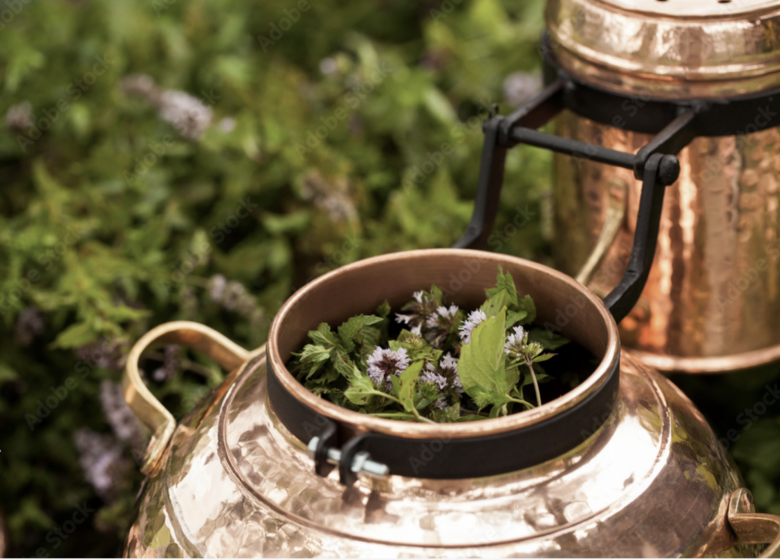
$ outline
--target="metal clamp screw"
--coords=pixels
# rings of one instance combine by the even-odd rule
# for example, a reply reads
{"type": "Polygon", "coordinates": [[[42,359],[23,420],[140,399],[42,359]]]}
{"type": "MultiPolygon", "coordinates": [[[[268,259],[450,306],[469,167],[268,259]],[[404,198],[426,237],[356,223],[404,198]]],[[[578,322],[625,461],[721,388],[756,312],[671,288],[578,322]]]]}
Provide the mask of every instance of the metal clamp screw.
{"type": "MultiPolygon", "coordinates": [[[[389,472],[388,466],[371,460],[369,452],[361,451],[354,456],[350,469],[356,473],[363,473],[375,477],[383,477],[388,476],[389,472]]],[[[326,451],[327,458],[327,462],[334,465],[338,465],[341,459],[341,451],[332,447],[328,447],[326,451]]],[[[307,453],[310,459],[314,460],[320,438],[315,436],[309,441],[307,453]]]]}

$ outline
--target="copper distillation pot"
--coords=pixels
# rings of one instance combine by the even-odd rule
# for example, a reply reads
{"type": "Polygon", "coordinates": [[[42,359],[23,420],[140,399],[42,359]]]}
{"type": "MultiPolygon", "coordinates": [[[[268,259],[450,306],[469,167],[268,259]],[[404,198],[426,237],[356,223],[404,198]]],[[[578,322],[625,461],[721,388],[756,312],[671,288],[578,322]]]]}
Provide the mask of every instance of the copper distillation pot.
{"type": "Polygon", "coordinates": [[[453,249],[416,250],[375,257],[344,266],[304,286],[285,303],[274,320],[267,344],[250,353],[204,325],[187,322],[166,323],[145,334],[131,350],[123,381],[125,400],[154,433],[143,463],[144,481],[124,549],[127,556],[452,556],[756,556],[765,542],[764,556],[780,552],[780,517],[757,513],[735,467],[696,407],[673,384],[621,348],[617,325],[636,303],[652,265],[666,189],[676,181],[681,167],[677,156],[691,113],[679,115],[635,155],[535,131],[567,104],[565,77],[560,77],[536,98],[508,117],[493,113],[485,123],[485,142],[475,211],[468,231],[453,249]],[[585,347],[599,361],[593,373],[572,391],[531,411],[485,421],[430,425],[371,417],[341,408],[308,392],[284,367],[289,356],[304,344],[308,332],[322,322],[335,324],[388,300],[396,308],[419,288],[439,284],[452,302],[467,308],[480,302],[500,266],[511,273],[521,291],[534,297],[540,323],[585,347]],[[620,282],[603,300],[570,276],[527,260],[476,250],[489,236],[498,203],[506,151],[520,141],[636,170],[643,180],[630,261],[620,282]],[[146,388],[137,365],[147,347],[178,342],[206,353],[231,373],[179,423],[146,388]]]}
{"type": "Polygon", "coordinates": [[[680,178],[668,188],[661,218],[656,259],[638,303],[620,325],[622,342],[647,364],[662,370],[692,373],[728,372],[780,360],[780,240],[778,236],[778,186],[780,182],[780,2],[771,0],[548,0],[546,10],[547,34],[542,42],[549,98],[561,97],[563,110],[554,123],[558,135],[594,146],[593,157],[574,158],[564,153],[556,154],[554,188],[558,269],[575,276],[598,294],[606,294],[620,280],[628,260],[640,196],[641,163],[649,152],[679,153],[680,178]],[[599,157],[606,149],[637,154],[636,160],[622,163],[599,157]]]}
{"type": "Polygon", "coordinates": [[[754,513],[751,497],[722,446],[695,407],[673,384],[621,349],[616,323],[602,301],[571,278],[542,265],[509,256],[462,249],[410,251],[371,258],[341,268],[310,283],[291,297],[276,316],[266,345],[250,353],[204,325],[188,322],[167,323],[148,332],[131,350],[123,382],[127,403],[155,432],[141,469],[147,476],[140,491],[125,548],[126,556],[161,557],[199,556],[372,557],[424,556],[473,557],[524,556],[756,556],[756,543],[773,541],[766,553],[775,554],[780,546],[780,517],[754,513]],[[284,367],[286,359],[305,342],[307,332],[322,321],[338,322],[388,299],[393,306],[405,302],[410,291],[432,283],[443,286],[466,270],[471,278],[450,298],[461,306],[478,304],[494,281],[498,264],[511,273],[522,290],[535,298],[541,324],[556,321],[557,310],[573,306],[560,332],[584,346],[600,360],[592,375],[574,390],[531,411],[486,421],[431,425],[374,418],[333,405],[305,390],[284,367]],[[222,385],[211,392],[178,424],[145,387],[137,367],[143,350],[160,343],[180,343],[205,352],[230,372],[222,385]]]}

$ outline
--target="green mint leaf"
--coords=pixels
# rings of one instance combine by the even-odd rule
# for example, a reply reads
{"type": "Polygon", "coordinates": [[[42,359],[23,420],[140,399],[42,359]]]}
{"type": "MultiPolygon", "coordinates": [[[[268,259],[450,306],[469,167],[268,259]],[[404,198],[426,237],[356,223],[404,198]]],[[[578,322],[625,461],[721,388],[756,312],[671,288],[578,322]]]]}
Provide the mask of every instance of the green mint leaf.
{"type": "Polygon", "coordinates": [[[415,420],[416,418],[414,415],[406,412],[383,412],[379,413],[372,413],[369,415],[376,417],[392,419],[399,420],[415,420]]]}
{"type": "Polygon", "coordinates": [[[378,328],[371,326],[366,326],[361,330],[359,335],[354,339],[359,345],[358,351],[361,357],[365,359],[372,353],[379,344],[382,337],[382,332],[378,328]]]}
{"type": "Polygon", "coordinates": [[[311,340],[316,344],[327,347],[332,346],[334,347],[342,345],[334,333],[332,333],[330,326],[326,323],[321,323],[316,330],[310,331],[308,334],[311,340]]]}
{"type": "Polygon", "coordinates": [[[392,394],[397,398],[399,397],[400,391],[400,377],[393,375],[390,377],[392,388],[392,394]]]}
{"type": "Polygon", "coordinates": [[[531,324],[535,321],[536,317],[536,310],[535,305],[531,296],[527,295],[522,298],[523,299],[518,299],[517,310],[520,311],[524,311],[528,314],[521,320],[521,324],[531,324]]]}
{"type": "Polygon", "coordinates": [[[435,350],[431,347],[429,342],[418,336],[413,334],[409,331],[403,330],[396,341],[389,341],[389,345],[390,349],[396,351],[402,348],[405,349],[410,360],[414,361],[426,359],[432,363],[435,355],[441,352],[435,350]]]}
{"type": "Polygon", "coordinates": [[[540,328],[532,328],[529,332],[529,341],[539,343],[547,350],[555,350],[569,343],[569,339],[551,330],[540,328]]]}
{"type": "Polygon", "coordinates": [[[439,307],[443,305],[443,294],[441,290],[436,285],[432,285],[431,287],[430,294],[437,303],[439,307]]]}
{"type": "Polygon", "coordinates": [[[519,311],[507,310],[506,328],[508,331],[512,326],[526,318],[528,314],[527,311],[519,311]]]}
{"type": "Polygon", "coordinates": [[[486,290],[487,300],[481,307],[488,317],[495,316],[503,307],[512,308],[518,304],[518,296],[513,279],[510,273],[504,273],[499,265],[496,287],[486,290]]]}
{"type": "Polygon", "coordinates": [[[542,354],[536,357],[531,361],[535,363],[546,361],[555,356],[556,354],[549,353],[547,354],[542,354]]]}
{"type": "Polygon", "coordinates": [[[476,405],[478,410],[481,410],[492,403],[494,399],[493,399],[489,393],[479,388],[473,388],[473,394],[469,392],[469,395],[472,399],[476,405]]]}
{"type": "Polygon", "coordinates": [[[506,372],[504,355],[506,310],[502,308],[497,316],[487,319],[475,327],[472,333],[470,343],[463,346],[458,364],[458,372],[465,392],[474,399],[478,406],[489,403],[501,406],[509,401],[507,395],[516,382],[517,372],[506,372]]]}
{"type": "MultiPolygon", "coordinates": [[[[541,371],[541,366],[535,366],[534,370],[537,381],[538,384],[542,384],[552,380],[551,376],[541,371]]],[[[532,377],[529,372],[524,378],[521,386],[524,387],[533,385],[533,381],[532,377]]]]}
{"type": "Polygon", "coordinates": [[[513,278],[509,272],[505,273],[500,265],[499,268],[497,278],[496,287],[485,290],[489,299],[503,290],[507,291],[515,302],[517,301],[517,294],[513,278]]]}
{"type": "Polygon", "coordinates": [[[468,414],[470,415],[461,416],[456,420],[454,421],[459,422],[465,422],[483,420],[488,419],[485,417],[480,415],[474,414],[468,414]]]}
{"type": "Polygon", "coordinates": [[[437,422],[445,423],[450,422],[455,422],[459,421],[460,417],[460,404],[456,404],[448,407],[442,410],[435,410],[431,416],[431,419],[437,422]]]}
{"type": "Polygon", "coordinates": [[[348,355],[343,349],[339,348],[334,351],[332,363],[336,371],[344,377],[349,378],[353,377],[357,368],[348,355]]]}
{"type": "Polygon", "coordinates": [[[306,379],[310,378],[322,365],[330,359],[332,350],[319,345],[311,344],[307,344],[299,356],[302,370],[309,373],[306,374],[306,379]]]}
{"type": "Polygon", "coordinates": [[[387,395],[376,389],[373,384],[370,378],[366,376],[353,377],[351,384],[344,393],[347,400],[356,405],[362,406],[366,405],[373,396],[382,396],[387,398],[387,395]]]}
{"type": "Polygon", "coordinates": [[[388,301],[386,300],[379,306],[378,306],[375,312],[377,316],[381,317],[382,319],[386,319],[390,315],[391,311],[391,307],[388,301]]]}
{"type": "Polygon", "coordinates": [[[338,327],[338,334],[345,349],[349,352],[355,351],[355,343],[357,338],[361,337],[364,328],[382,321],[382,317],[358,315],[349,319],[338,327]]]}
{"type": "Polygon", "coordinates": [[[415,390],[419,376],[420,376],[424,362],[422,361],[415,361],[401,373],[398,393],[398,397],[407,412],[417,415],[417,410],[414,402],[415,390]]]}

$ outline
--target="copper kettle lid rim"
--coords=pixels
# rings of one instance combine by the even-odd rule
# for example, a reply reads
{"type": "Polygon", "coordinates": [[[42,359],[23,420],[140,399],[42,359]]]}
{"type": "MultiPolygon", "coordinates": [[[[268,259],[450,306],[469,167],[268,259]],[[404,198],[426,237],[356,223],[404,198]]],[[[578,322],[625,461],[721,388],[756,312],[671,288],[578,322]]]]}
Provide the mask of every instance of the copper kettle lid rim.
{"type": "Polygon", "coordinates": [[[614,91],[672,99],[711,99],[771,90],[780,86],[780,41],[775,33],[780,19],[780,3],[776,0],[751,0],[722,4],[715,0],[698,0],[691,2],[676,0],[548,0],[545,15],[556,59],[563,69],[582,80],[614,91]]]}
{"type": "MultiPolygon", "coordinates": [[[[618,364],[620,345],[616,322],[597,296],[570,277],[546,266],[516,257],[468,249],[424,249],[387,254],[362,260],[339,268],[309,283],[291,296],[278,312],[270,329],[267,348],[269,365],[281,385],[297,399],[326,417],[351,426],[357,431],[368,431],[410,438],[466,438],[504,433],[540,423],[571,409],[606,383],[618,364]],[[480,292],[494,282],[498,264],[513,272],[524,270],[539,283],[569,291],[560,297],[582,296],[583,307],[575,317],[582,324],[597,317],[601,328],[573,337],[601,360],[591,375],[573,390],[535,409],[503,417],[475,422],[429,425],[373,417],[338,406],[309,392],[294,378],[285,365],[290,353],[302,344],[306,333],[322,322],[333,322],[322,317],[308,319],[308,325],[293,333],[289,326],[290,318],[299,324],[304,314],[311,316],[312,307],[323,301],[332,301],[332,297],[322,297],[345,279],[367,277],[376,280],[402,265],[404,271],[391,279],[398,292],[394,297],[387,297],[385,292],[366,298],[376,301],[374,307],[358,304],[356,309],[331,315],[343,320],[352,314],[369,312],[385,299],[396,305],[408,298],[411,291],[422,289],[435,282],[418,280],[429,275],[426,266],[441,277],[462,270],[466,259],[491,265],[474,273],[482,283],[472,285],[471,290],[480,292]]],[[[464,290],[454,293],[455,301],[462,301],[464,290]]],[[[524,287],[515,275],[520,292],[525,292],[524,287]]]]}

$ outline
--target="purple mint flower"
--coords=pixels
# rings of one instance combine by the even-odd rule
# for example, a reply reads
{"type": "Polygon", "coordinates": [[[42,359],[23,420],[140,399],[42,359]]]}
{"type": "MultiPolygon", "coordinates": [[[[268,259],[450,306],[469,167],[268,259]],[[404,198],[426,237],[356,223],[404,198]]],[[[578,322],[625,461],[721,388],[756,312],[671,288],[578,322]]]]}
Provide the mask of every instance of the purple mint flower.
{"type": "Polygon", "coordinates": [[[448,353],[442,357],[439,367],[440,371],[451,381],[451,385],[459,395],[463,393],[463,387],[458,372],[458,361],[448,353]]]}
{"type": "Polygon", "coordinates": [[[388,349],[383,349],[377,346],[371,356],[367,359],[369,376],[376,386],[380,387],[383,386],[388,390],[392,389],[391,375],[400,375],[409,365],[410,361],[406,349],[402,348],[396,351],[388,349]]]}
{"type": "Polygon", "coordinates": [[[435,328],[442,325],[442,320],[447,321],[451,321],[459,309],[457,305],[450,305],[449,308],[441,306],[436,309],[436,312],[429,317],[425,323],[425,326],[429,328],[435,328]]]}
{"type": "Polygon", "coordinates": [[[526,349],[527,335],[521,325],[513,328],[514,333],[509,335],[505,344],[504,352],[508,356],[520,359],[526,349]]]}
{"type": "Polygon", "coordinates": [[[473,329],[479,324],[487,319],[485,312],[481,310],[477,310],[471,312],[459,329],[459,334],[464,344],[468,344],[470,342],[473,329]]]}
{"type": "Polygon", "coordinates": [[[419,378],[421,382],[426,383],[431,383],[436,384],[439,390],[443,390],[447,387],[448,382],[447,378],[437,373],[434,367],[430,364],[426,364],[423,374],[419,378]]]}

